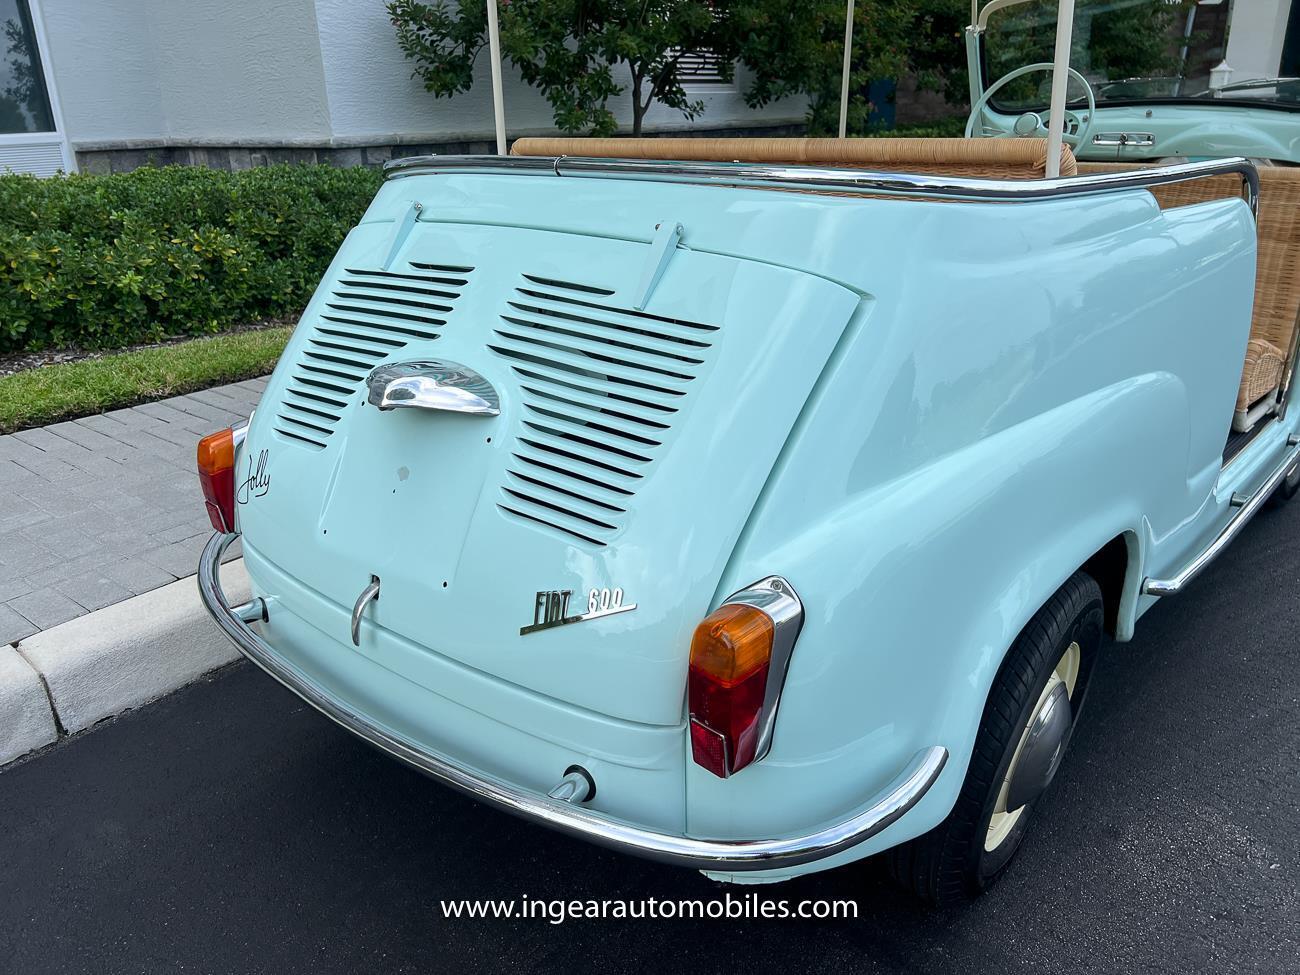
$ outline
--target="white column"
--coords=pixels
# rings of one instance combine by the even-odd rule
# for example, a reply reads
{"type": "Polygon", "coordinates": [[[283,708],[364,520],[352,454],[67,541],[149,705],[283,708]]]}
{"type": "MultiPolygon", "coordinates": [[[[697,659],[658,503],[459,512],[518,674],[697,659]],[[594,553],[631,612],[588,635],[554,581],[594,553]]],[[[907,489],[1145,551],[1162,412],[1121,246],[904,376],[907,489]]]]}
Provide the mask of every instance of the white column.
{"type": "Polygon", "coordinates": [[[1059,177],[1065,110],[1069,77],[1067,70],[1069,66],[1075,4],[1075,0],[1060,0],[1059,4],[1050,105],[1050,113],[1046,167],[1046,177],[1051,180],[1059,177]]]}
{"type": "Polygon", "coordinates": [[[847,119],[851,66],[852,41],[854,14],[854,0],[848,0],[847,6],[843,60],[839,123],[838,136],[842,139],[846,137],[847,119]]]}
{"type": "Polygon", "coordinates": [[[492,89],[497,155],[506,155],[506,137],[502,82],[500,41],[497,0],[487,0],[487,7],[492,89]]]}
{"type": "Polygon", "coordinates": [[[1278,77],[1291,3],[1287,0],[1238,0],[1232,6],[1227,48],[1224,60],[1233,68],[1232,81],[1278,77]]]}

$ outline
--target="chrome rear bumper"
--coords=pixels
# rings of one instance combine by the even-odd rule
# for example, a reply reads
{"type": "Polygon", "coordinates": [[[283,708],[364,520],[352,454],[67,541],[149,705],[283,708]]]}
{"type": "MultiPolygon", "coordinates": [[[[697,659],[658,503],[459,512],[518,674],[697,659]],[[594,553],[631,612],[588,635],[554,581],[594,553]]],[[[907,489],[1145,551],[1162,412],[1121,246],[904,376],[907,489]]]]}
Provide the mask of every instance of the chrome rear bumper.
{"type": "Polygon", "coordinates": [[[846,820],[808,835],[779,839],[715,840],[652,831],[520,788],[504,780],[461,768],[420,746],[379,727],[324,690],[277,653],[272,646],[250,628],[252,623],[266,618],[267,606],[260,600],[232,608],[220,587],[219,572],[221,554],[238,535],[217,534],[206,545],[198,568],[200,598],[222,631],[246,657],[318,710],[365,741],[443,783],[484,802],[581,839],[646,858],[705,871],[733,872],[775,869],[809,863],[846,850],[880,833],[916,805],[937,779],[947,760],[947,750],[937,745],[920,750],[890,784],[865,807],[846,820]]]}

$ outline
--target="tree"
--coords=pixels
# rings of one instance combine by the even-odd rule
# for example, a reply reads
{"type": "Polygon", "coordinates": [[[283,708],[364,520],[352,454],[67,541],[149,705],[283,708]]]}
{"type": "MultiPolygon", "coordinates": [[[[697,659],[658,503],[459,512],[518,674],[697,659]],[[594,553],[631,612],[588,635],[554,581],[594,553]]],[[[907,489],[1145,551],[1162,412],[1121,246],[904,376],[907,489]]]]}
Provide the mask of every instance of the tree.
{"type": "MultiPolygon", "coordinates": [[[[834,134],[838,125],[846,5],[843,0],[810,0],[796,5],[780,0],[738,0],[730,6],[726,23],[727,45],[754,75],[743,97],[754,108],[783,97],[800,94],[809,97],[808,124],[810,134],[834,134]]],[[[865,132],[871,107],[865,94],[873,80],[914,75],[922,86],[963,96],[966,83],[961,31],[969,8],[952,0],[856,0],[847,130],[858,135],[865,132]]]]}
{"type": "MultiPolygon", "coordinates": [[[[541,91],[552,107],[558,129],[606,136],[618,130],[615,116],[608,106],[611,98],[630,92],[632,100],[632,135],[640,136],[647,111],[656,102],[681,112],[689,120],[703,112],[703,102],[691,99],[681,83],[680,63],[686,55],[713,52],[722,55],[724,70],[730,71],[729,33],[724,26],[729,0],[516,0],[502,4],[500,17],[503,58],[516,66],[525,82],[541,91]],[[615,75],[620,65],[629,82],[615,75]]],[[[386,5],[402,51],[415,65],[413,73],[435,97],[448,97],[468,90],[473,85],[475,60],[486,43],[486,9],[484,0],[392,0],[386,5]]]]}
{"type": "MultiPolygon", "coordinates": [[[[1164,78],[1173,94],[1173,82],[1183,69],[1179,50],[1192,39],[1184,34],[1188,14],[1197,0],[1082,0],[1076,8],[1070,59],[1072,67],[1089,77],[1096,89],[1102,81],[1145,79],[1127,84],[1149,95],[1157,93],[1148,82],[1164,78]]],[[[1023,65],[1053,61],[1058,7],[1056,0],[1036,0],[993,14],[984,40],[988,75],[990,82],[1023,65]]],[[[1036,73],[1013,81],[995,97],[1001,106],[1029,108],[1044,103],[1050,89],[1050,76],[1036,73]]],[[[1111,85],[1110,95],[1119,97],[1121,88],[1111,85]]]]}

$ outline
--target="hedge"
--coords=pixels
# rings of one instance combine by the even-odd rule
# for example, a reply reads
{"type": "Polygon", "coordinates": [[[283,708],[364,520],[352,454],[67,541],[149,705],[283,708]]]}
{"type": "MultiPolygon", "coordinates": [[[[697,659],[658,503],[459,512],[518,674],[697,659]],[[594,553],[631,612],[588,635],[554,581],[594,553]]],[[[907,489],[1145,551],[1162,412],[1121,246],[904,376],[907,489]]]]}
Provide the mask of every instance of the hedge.
{"type": "Polygon", "coordinates": [[[198,167],[168,166],[110,175],[77,175],[44,179],[12,174],[0,175],[0,352],[71,346],[114,348],[175,335],[213,333],[228,324],[299,312],[347,232],[360,218],[379,185],[381,174],[371,169],[321,166],[275,166],[230,173],[198,167]]]}

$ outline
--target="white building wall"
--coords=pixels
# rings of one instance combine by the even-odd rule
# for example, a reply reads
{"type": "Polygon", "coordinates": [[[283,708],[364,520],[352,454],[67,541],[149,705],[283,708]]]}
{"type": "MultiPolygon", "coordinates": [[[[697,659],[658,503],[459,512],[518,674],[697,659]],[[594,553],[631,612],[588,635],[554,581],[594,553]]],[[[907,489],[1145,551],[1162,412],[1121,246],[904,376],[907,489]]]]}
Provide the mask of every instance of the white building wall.
{"type": "Polygon", "coordinates": [[[47,49],[43,51],[56,82],[65,123],[70,140],[160,140],[165,134],[154,36],[153,1],[88,3],[83,0],[40,0],[40,11],[44,23],[47,49]]]}
{"type": "MultiPolygon", "coordinates": [[[[450,99],[436,99],[412,76],[412,66],[399,49],[383,0],[314,0],[334,137],[338,144],[489,139],[493,134],[489,64],[486,49],[479,57],[473,89],[450,99]]],[[[700,86],[694,96],[705,101],[706,112],[692,124],[697,127],[724,127],[738,124],[773,125],[804,120],[804,101],[794,97],[756,111],[746,107],[740,94],[744,78],[735,86],[700,86]]],[[[538,91],[523,84],[509,64],[505,65],[505,102],[508,133],[513,136],[554,131],[552,108],[538,91]]],[[[691,124],[678,112],[657,106],[647,115],[646,128],[675,128],[691,124]]],[[[631,128],[630,93],[609,102],[621,125],[631,128]]]]}
{"type": "Polygon", "coordinates": [[[155,33],[158,63],[162,80],[162,107],[169,137],[174,140],[213,142],[219,144],[264,143],[268,140],[315,141],[329,138],[330,125],[313,0],[182,0],[157,0],[155,33]]]}
{"type": "MultiPolygon", "coordinates": [[[[411,63],[402,55],[382,0],[314,0],[334,138],[343,144],[380,144],[400,141],[461,140],[484,137],[492,132],[492,114],[487,57],[481,55],[475,85],[470,91],[450,99],[435,99],[411,73],[411,63]]],[[[507,71],[507,111],[510,122],[535,127],[549,121],[549,105],[534,91],[523,86],[512,72],[507,71]]]]}
{"type": "MultiPolygon", "coordinates": [[[[77,150],[162,146],[348,146],[490,139],[493,132],[487,54],[481,55],[475,88],[452,99],[435,99],[411,74],[411,65],[400,52],[382,0],[38,0],[46,26],[48,58],[59,89],[68,139],[77,150]]],[[[803,100],[794,98],[756,112],[746,108],[736,86],[701,86],[698,95],[708,106],[696,126],[776,125],[803,120],[803,100]]],[[[511,135],[554,131],[551,107],[507,66],[506,117],[511,135]]],[[[645,120],[648,128],[675,128],[690,124],[677,112],[656,107],[645,120]]],[[[630,95],[610,102],[621,123],[630,126],[630,95]]]]}
{"type": "Polygon", "coordinates": [[[99,144],[248,144],[329,141],[330,126],[313,0],[42,0],[48,57],[56,80],[69,139],[77,149],[99,144]]]}

